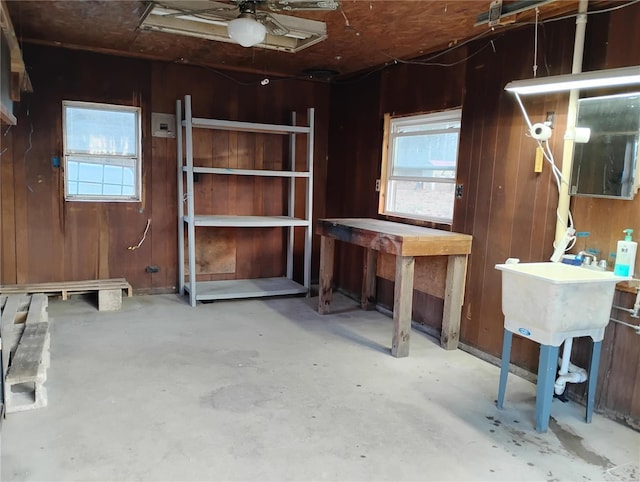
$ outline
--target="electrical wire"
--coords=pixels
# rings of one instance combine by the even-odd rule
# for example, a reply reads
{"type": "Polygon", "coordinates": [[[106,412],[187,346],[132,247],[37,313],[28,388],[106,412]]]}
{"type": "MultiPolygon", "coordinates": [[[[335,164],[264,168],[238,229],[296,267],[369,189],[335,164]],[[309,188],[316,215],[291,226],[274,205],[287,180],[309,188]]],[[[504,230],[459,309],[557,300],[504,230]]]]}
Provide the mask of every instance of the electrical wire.
{"type": "MultiPolygon", "coordinates": [[[[562,172],[557,166],[552,152],[548,142],[537,139],[535,139],[545,159],[551,167],[554,178],[556,182],[556,186],[559,194],[561,192],[562,182],[569,186],[569,183],[562,172]]],[[[567,211],[567,218],[568,226],[567,231],[570,231],[570,241],[565,248],[565,252],[573,248],[577,241],[577,237],[572,233],[575,233],[574,220],[569,208],[567,211]]],[[[515,96],[519,104],[529,130],[532,130],[532,125],[525,107],[517,94],[515,96]]],[[[559,222],[564,223],[565,221],[560,214],[559,209],[556,209],[556,217],[559,222]]],[[[553,244],[554,249],[557,247],[555,241],[553,244]]]]}
{"type": "Polygon", "coordinates": [[[129,246],[127,249],[132,251],[137,249],[142,245],[145,240],[151,223],[150,217],[147,221],[146,227],[145,229],[142,237],[138,244],[134,246],[129,246]]]}

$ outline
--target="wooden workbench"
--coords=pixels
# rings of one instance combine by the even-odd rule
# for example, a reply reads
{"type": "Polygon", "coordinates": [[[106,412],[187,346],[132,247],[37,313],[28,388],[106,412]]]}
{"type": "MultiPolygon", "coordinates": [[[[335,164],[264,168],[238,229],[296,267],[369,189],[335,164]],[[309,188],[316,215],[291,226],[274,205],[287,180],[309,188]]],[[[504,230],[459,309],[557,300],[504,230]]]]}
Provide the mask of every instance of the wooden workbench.
{"type": "Polygon", "coordinates": [[[344,218],[340,219],[318,219],[315,232],[321,236],[319,303],[318,310],[320,314],[329,313],[332,296],[334,249],[335,240],[354,244],[365,248],[361,305],[363,309],[375,308],[377,253],[396,255],[393,319],[392,356],[405,358],[409,353],[415,257],[448,255],[441,340],[441,346],[449,350],[458,348],[459,330],[465,283],[467,258],[471,248],[472,237],[468,235],[374,219],[344,218]]]}

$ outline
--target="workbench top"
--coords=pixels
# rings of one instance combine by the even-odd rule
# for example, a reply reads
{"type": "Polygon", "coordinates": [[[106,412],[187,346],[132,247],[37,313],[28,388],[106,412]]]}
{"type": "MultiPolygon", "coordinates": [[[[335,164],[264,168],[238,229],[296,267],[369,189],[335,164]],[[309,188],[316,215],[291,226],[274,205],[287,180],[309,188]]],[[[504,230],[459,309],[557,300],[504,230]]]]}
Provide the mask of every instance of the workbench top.
{"type": "Polygon", "coordinates": [[[375,219],[363,218],[335,218],[331,219],[319,219],[316,224],[316,234],[331,237],[338,240],[362,246],[382,252],[402,256],[421,256],[469,254],[471,250],[472,235],[464,234],[375,219]]]}

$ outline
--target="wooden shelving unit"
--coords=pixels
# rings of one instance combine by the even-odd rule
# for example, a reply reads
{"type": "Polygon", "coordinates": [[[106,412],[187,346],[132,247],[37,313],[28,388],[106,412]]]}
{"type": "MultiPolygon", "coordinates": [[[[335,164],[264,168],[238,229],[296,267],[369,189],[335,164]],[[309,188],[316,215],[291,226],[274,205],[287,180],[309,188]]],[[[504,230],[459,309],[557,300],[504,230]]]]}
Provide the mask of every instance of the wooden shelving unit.
{"type": "Polygon", "coordinates": [[[197,301],[302,294],[308,293],[310,288],[311,264],[314,126],[314,108],[307,109],[307,126],[296,126],[296,115],[292,114],[292,125],[268,124],[198,118],[192,116],[191,96],[184,97],[184,118],[181,99],[176,102],[177,138],[178,182],[178,205],[179,291],[181,295],[188,293],[191,305],[196,306],[197,301]],[[282,227],[288,229],[286,263],[286,276],[273,278],[243,279],[197,282],[196,277],[195,226],[217,228],[245,228],[282,227]],[[194,174],[230,176],[254,176],[289,178],[289,194],[287,212],[280,216],[268,216],[208,215],[204,213],[195,214],[194,201],[194,174]],[[290,170],[275,170],[220,168],[194,166],[193,151],[193,129],[215,129],[289,136],[290,170]],[[303,227],[305,238],[303,284],[293,281],[294,245],[294,227],[303,227]],[[295,179],[306,179],[305,218],[295,218],[295,179]],[[299,135],[306,136],[306,170],[296,171],[296,140],[299,135]],[[185,250],[188,254],[189,276],[186,281],[185,268],[185,250]],[[185,228],[187,234],[185,247],[185,228]]]}

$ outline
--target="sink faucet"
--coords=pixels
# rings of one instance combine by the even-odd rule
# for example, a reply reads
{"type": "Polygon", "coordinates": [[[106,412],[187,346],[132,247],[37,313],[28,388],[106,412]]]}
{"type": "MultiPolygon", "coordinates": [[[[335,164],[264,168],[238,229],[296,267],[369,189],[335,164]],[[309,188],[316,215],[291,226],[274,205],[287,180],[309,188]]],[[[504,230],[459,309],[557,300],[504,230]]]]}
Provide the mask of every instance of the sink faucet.
{"type": "Polygon", "coordinates": [[[577,255],[583,259],[583,264],[586,265],[591,265],[596,266],[597,264],[597,257],[592,253],[585,251],[580,251],[577,255]],[[592,259],[586,259],[588,258],[586,257],[590,258],[592,259]]]}

